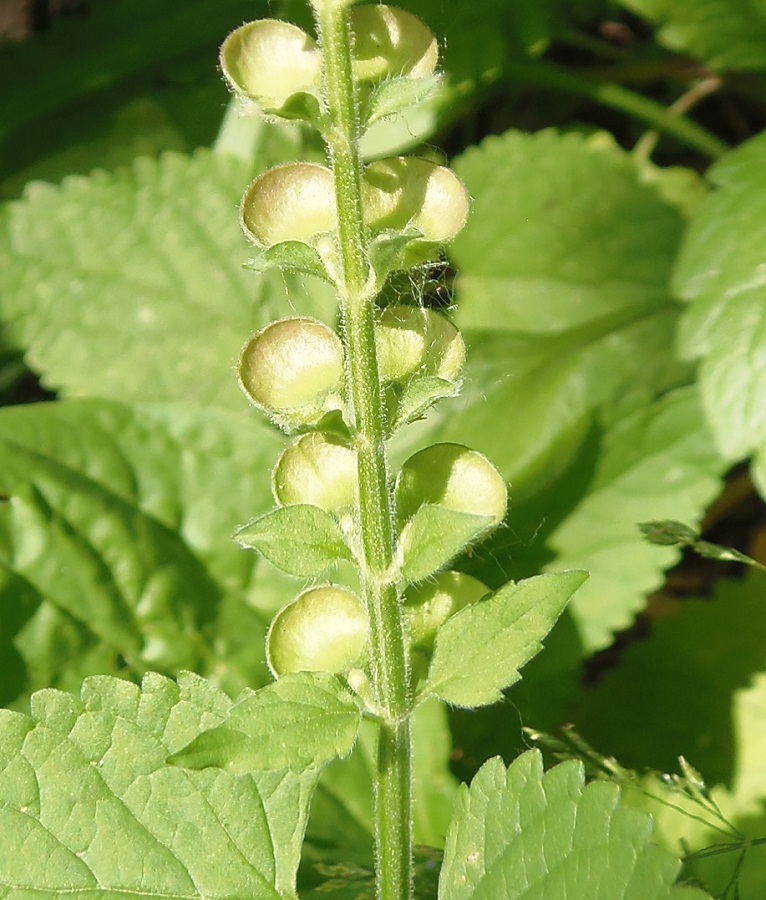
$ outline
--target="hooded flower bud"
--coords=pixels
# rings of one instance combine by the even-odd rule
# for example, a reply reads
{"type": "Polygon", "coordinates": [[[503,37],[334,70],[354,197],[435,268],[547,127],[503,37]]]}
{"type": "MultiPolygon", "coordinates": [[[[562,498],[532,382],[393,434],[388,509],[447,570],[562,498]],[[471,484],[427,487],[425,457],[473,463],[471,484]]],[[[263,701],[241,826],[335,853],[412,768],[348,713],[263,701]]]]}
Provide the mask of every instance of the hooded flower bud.
{"type": "Polygon", "coordinates": [[[230,34],[221,48],[220,59],[224,76],[236,93],[259,104],[266,112],[277,111],[295,93],[312,91],[319,85],[321,77],[321,54],[314,40],[297,26],[277,20],[266,19],[245,24],[230,34]]]}
{"type": "Polygon", "coordinates": [[[416,157],[393,157],[369,164],[363,175],[363,200],[367,223],[373,229],[379,231],[386,229],[399,231],[411,225],[422,233],[422,241],[435,244],[448,242],[458,234],[465,224],[469,210],[469,195],[463,183],[450,169],[416,157]]]}
{"type": "Polygon", "coordinates": [[[354,8],[351,13],[351,21],[354,34],[354,72],[358,79],[368,80],[407,76],[414,78],[426,77],[434,73],[438,60],[438,47],[435,37],[428,27],[413,15],[398,8],[379,4],[372,4],[354,8]]]}
{"type": "Polygon", "coordinates": [[[249,239],[257,245],[269,247],[281,242],[294,241],[313,244],[319,235],[336,230],[337,226],[334,180],[331,170],[318,164],[299,162],[277,166],[258,177],[247,190],[242,201],[240,213],[242,226],[249,239]]]}
{"type": "Polygon", "coordinates": [[[354,505],[357,495],[357,454],[337,437],[319,432],[312,432],[302,436],[283,451],[273,472],[272,481],[274,497],[281,505],[308,504],[318,506],[328,512],[334,512],[354,505]]]}
{"type": "Polygon", "coordinates": [[[376,329],[376,343],[381,375],[385,381],[401,381],[417,374],[436,376],[449,381],[456,381],[465,359],[465,346],[458,329],[443,316],[433,310],[412,306],[393,306],[382,310],[376,329]]]}
{"type": "Polygon", "coordinates": [[[249,340],[241,352],[238,369],[240,385],[245,393],[254,404],[281,421],[287,420],[294,426],[316,422],[324,413],[342,406],[343,350],[339,338],[329,327],[315,319],[295,317],[279,320],[269,325],[249,340]]]}
{"type": "Polygon", "coordinates": [[[277,677],[286,673],[302,671],[321,671],[345,675],[352,669],[365,665],[369,632],[367,616],[360,600],[351,592],[336,586],[326,586],[307,590],[280,611],[272,622],[267,638],[267,660],[272,673],[277,677]]]}
{"type": "Polygon", "coordinates": [[[402,521],[409,519],[423,504],[431,504],[455,511],[489,518],[493,526],[499,524],[504,517],[507,503],[507,491],[504,479],[486,457],[477,452],[455,443],[433,444],[411,456],[402,467],[396,482],[397,510],[402,521]]]}

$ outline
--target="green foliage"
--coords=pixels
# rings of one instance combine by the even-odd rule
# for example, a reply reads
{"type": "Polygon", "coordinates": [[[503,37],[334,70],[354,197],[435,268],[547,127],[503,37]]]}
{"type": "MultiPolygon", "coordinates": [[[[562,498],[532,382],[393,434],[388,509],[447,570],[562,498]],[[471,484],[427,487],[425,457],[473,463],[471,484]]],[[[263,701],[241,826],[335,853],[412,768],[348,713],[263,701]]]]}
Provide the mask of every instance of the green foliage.
{"type": "Polygon", "coordinates": [[[165,764],[165,758],[183,748],[201,732],[226,720],[231,702],[203,679],[187,673],[176,684],[157,675],[147,675],[141,689],[115,678],[94,677],[84,681],[80,698],[48,689],[32,698],[31,717],[5,710],[2,714],[2,844],[0,863],[2,891],[7,896],[21,889],[34,894],[81,893],[99,897],[127,890],[148,898],[178,895],[201,897],[244,895],[275,899],[292,894],[303,832],[317,772],[313,767],[294,773],[279,769],[238,778],[218,768],[193,772],[165,764]]]}
{"type": "Polygon", "coordinates": [[[705,410],[723,456],[730,460],[739,460],[755,452],[763,453],[766,446],[766,307],[764,303],[762,243],[766,234],[763,157],[766,141],[762,135],[747,142],[710,170],[709,178],[719,189],[706,200],[689,230],[674,276],[674,288],[680,297],[691,303],[680,324],[681,351],[690,358],[702,358],[700,383],[705,410]]]}
{"type": "Polygon", "coordinates": [[[477,707],[502,699],[501,691],[519,679],[519,669],[542,648],[540,642],[548,633],[576,589],[585,581],[587,574],[582,571],[539,576],[516,584],[510,583],[489,598],[467,606],[447,621],[437,634],[433,656],[424,690],[458,706],[477,707]]]}
{"type": "MultiPolygon", "coordinates": [[[[765,563],[755,527],[763,506],[751,490],[743,528],[727,531],[731,487],[706,519],[731,464],[749,463],[754,489],[766,497],[766,373],[764,147],[766,15],[743,0],[502,0],[402,2],[436,34],[444,74],[432,74],[433,47],[421,33],[422,72],[388,48],[391,80],[364,82],[359,100],[367,162],[420,146],[414,182],[399,159],[366,169],[369,281],[391,318],[423,319],[421,342],[390,351],[383,386],[391,497],[396,473],[429,444],[466,445],[486,455],[508,485],[509,512],[483,515],[470,497],[421,497],[391,520],[393,555],[382,567],[368,565],[369,526],[340,456],[358,453],[357,396],[347,383],[300,420],[273,420],[340,449],[338,471],[304,448],[268,486],[268,472],[285,443],[236,390],[234,371],[242,343],[277,317],[313,317],[344,336],[332,294],[344,269],[330,234],[249,248],[237,226],[237,204],[247,183],[276,164],[326,161],[310,129],[228,113],[213,147],[226,93],[215,70],[216,49],[227,32],[249,17],[283,17],[314,34],[306,4],[194,0],[180,11],[159,0],[109,0],[0,53],[0,160],[0,369],[0,702],[0,896],[59,894],[291,898],[375,896],[375,789],[387,701],[363,650],[337,674],[290,672],[271,683],[264,648],[269,620],[329,576],[369,602],[371,579],[402,601],[408,582],[426,592],[447,564],[491,586],[490,596],[452,607],[412,654],[405,693],[419,702],[412,716],[416,898],[434,900],[445,839],[440,898],[704,897],[757,900],[766,892],[764,741],[763,579],[759,572],[714,586],[711,599],[677,599],[664,577],[686,548],[729,567],[765,563]],[[581,767],[571,761],[544,773],[537,754],[524,754],[520,723],[556,731],[565,721],[637,772],[578,747],[591,775],[613,782],[585,785],[581,767]],[[435,172],[448,185],[447,152],[465,186],[442,206],[426,196],[435,172]],[[646,640],[592,659],[648,609],[646,640]],[[691,761],[679,782],[669,776],[681,754],[691,761]],[[453,321],[461,350],[446,364],[453,321]],[[54,397],[36,404],[35,375],[54,397]],[[653,523],[654,546],[643,538],[638,523],[653,523]],[[584,663],[599,683],[583,685],[584,663]],[[485,706],[473,715],[445,707],[485,706]]],[[[285,117],[331,132],[317,72],[281,104],[285,117]]],[[[358,37],[369,70],[378,48],[358,37]]],[[[386,17],[371,3],[358,19],[386,17]]]]}
{"type": "Polygon", "coordinates": [[[225,413],[178,406],[128,406],[110,401],[76,400],[4,409],[0,420],[0,491],[13,499],[0,507],[3,592],[13,616],[3,634],[13,666],[1,670],[4,702],[51,683],[71,686],[83,676],[81,654],[99,671],[139,676],[150,666],[169,673],[192,665],[207,673],[216,670],[220,681],[236,691],[248,683],[258,685],[266,678],[261,660],[252,657],[252,644],[265,630],[267,619],[242,599],[255,586],[260,566],[232,545],[230,536],[239,519],[270,501],[266,487],[252,480],[231,491],[231,469],[270,460],[277,445],[262,424],[225,413]],[[22,603],[16,608],[15,591],[21,591],[22,603]]]}
{"type": "Polygon", "coordinates": [[[336,521],[330,514],[315,506],[301,504],[279,508],[237,530],[235,538],[241,546],[256,550],[278,567],[289,574],[306,578],[326,570],[342,559],[348,559],[351,555],[336,521]]]}
{"type": "Polygon", "coordinates": [[[650,818],[620,806],[617,786],[600,783],[585,786],[583,768],[575,762],[562,763],[543,775],[542,757],[533,750],[519,757],[507,771],[499,758],[488,761],[477,774],[469,788],[461,788],[447,843],[438,896],[444,900],[493,900],[497,898],[568,898],[576,896],[607,900],[615,897],[701,900],[708,895],[694,888],[672,886],[680,865],[677,860],[651,842],[650,818]]]}
{"type": "Polygon", "coordinates": [[[257,280],[239,267],[248,254],[231,211],[251,171],[242,162],[200,151],[190,157],[165,155],[160,162],[140,158],[131,172],[68,179],[59,187],[34,183],[22,201],[10,207],[7,238],[0,253],[5,274],[2,309],[12,339],[27,349],[27,362],[43,373],[45,384],[66,394],[113,397],[122,401],[172,400],[245,409],[230,373],[245,335],[285,304],[285,290],[280,279],[257,280]]]}
{"type": "Polygon", "coordinates": [[[654,0],[621,0],[622,4],[658,25],[657,39],[674,50],[688,53],[700,58],[716,71],[751,69],[763,70],[765,64],[764,55],[766,48],[766,11],[761,7],[742,0],[654,0]]]}
{"type": "Polygon", "coordinates": [[[327,763],[337,756],[347,756],[353,747],[360,721],[360,709],[356,698],[334,677],[322,672],[302,672],[283,676],[276,682],[242,697],[233,707],[225,724],[203,733],[169,760],[190,769],[221,768],[235,775],[285,768],[300,770],[327,763]]]}

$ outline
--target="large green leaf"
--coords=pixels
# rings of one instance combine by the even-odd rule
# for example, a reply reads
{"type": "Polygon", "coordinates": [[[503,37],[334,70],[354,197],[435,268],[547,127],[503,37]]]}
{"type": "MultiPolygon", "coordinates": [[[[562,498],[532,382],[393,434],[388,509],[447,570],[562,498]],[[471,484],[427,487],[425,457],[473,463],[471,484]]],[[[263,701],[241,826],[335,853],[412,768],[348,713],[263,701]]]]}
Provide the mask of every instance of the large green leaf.
{"type": "Polygon", "coordinates": [[[214,766],[238,774],[281,768],[299,769],[325,764],[335,757],[348,755],[353,747],[361,719],[360,701],[335,676],[320,672],[300,672],[288,674],[255,692],[247,692],[237,701],[225,723],[201,734],[188,746],[174,755],[172,761],[189,768],[198,769],[214,766]]]}
{"type": "Polygon", "coordinates": [[[716,452],[704,422],[696,389],[679,390],[618,420],[605,433],[586,493],[559,525],[552,530],[546,545],[555,553],[547,568],[585,568],[592,576],[574,596],[570,610],[578,626],[583,646],[592,651],[607,646],[613,633],[630,625],[636,613],[643,609],[646,596],[660,587],[666,570],[679,560],[680,552],[674,548],[648,545],[637,526],[640,522],[673,515],[697,523],[721,489],[721,478],[725,465],[716,452]]]}
{"type": "Polygon", "coordinates": [[[672,887],[681,865],[670,853],[651,843],[651,820],[646,814],[619,805],[619,789],[613,784],[595,783],[585,786],[582,766],[575,762],[562,763],[544,774],[540,754],[532,750],[518,758],[507,771],[500,758],[491,760],[478,772],[470,787],[460,790],[448,838],[439,891],[440,900],[563,900],[581,897],[590,900],[702,900],[709,895],[692,887],[672,887]]]}
{"type": "Polygon", "coordinates": [[[466,152],[455,165],[474,199],[472,216],[451,250],[460,274],[457,284],[458,318],[469,346],[465,406],[457,415],[452,411],[436,432],[469,442],[492,458],[518,493],[548,479],[574,456],[599,407],[630,394],[650,395],[681,378],[672,347],[677,312],[666,287],[682,227],[681,217],[651,185],[643,183],[634,162],[602,135],[587,139],[546,131],[530,137],[512,131],[466,152]]]}
{"type": "MultiPolygon", "coordinates": [[[[281,442],[254,417],[171,406],[132,407],[107,401],[71,401],[3,409],[0,415],[0,491],[11,499],[0,507],[0,561],[5,572],[0,597],[13,624],[9,640],[26,670],[27,690],[57,681],[78,655],[102,647],[95,671],[115,671],[127,660],[135,674],[150,666],[174,673],[181,667],[214,667],[218,678],[235,690],[264,682],[263,652],[264,612],[280,604],[266,580],[264,596],[257,595],[260,572],[253,556],[238,549],[230,537],[238,522],[271,504],[267,483],[247,473],[266,471],[281,442]]],[[[21,675],[3,667],[3,700],[12,700],[21,675]]]]}
{"type": "Polygon", "coordinates": [[[701,358],[700,380],[706,413],[714,430],[719,447],[729,460],[737,460],[755,451],[766,449],[766,210],[766,168],[763,161],[766,150],[766,135],[761,135],[744,144],[708,173],[717,188],[703,205],[688,230],[674,278],[674,286],[679,296],[690,303],[680,325],[681,350],[690,358],[701,358]]]}
{"type": "Polygon", "coordinates": [[[296,774],[280,771],[238,778],[218,768],[194,772],[165,764],[165,760],[204,730],[225,720],[231,701],[204,680],[186,672],[177,684],[157,675],[147,675],[141,688],[113,678],[93,677],[84,682],[80,698],[50,689],[33,695],[31,717],[8,711],[0,711],[0,896],[109,898],[127,894],[144,898],[233,898],[246,896],[267,900],[293,896],[300,846],[317,773],[313,768],[296,774]]]}
{"type": "Polygon", "coordinates": [[[760,3],[755,3],[750,0],[620,0],[622,5],[656,23],[658,40],[673,50],[700,57],[710,68],[718,71],[735,70],[763,70],[766,66],[766,8],[760,3]]]}
{"type": "Polygon", "coordinates": [[[140,158],[130,171],[68,178],[61,187],[33,183],[22,200],[10,205],[6,239],[0,242],[0,311],[7,322],[9,337],[26,350],[27,364],[42,375],[44,384],[70,395],[97,395],[127,401],[179,400],[200,405],[219,405],[242,410],[247,406],[231,374],[241,346],[256,327],[297,308],[304,313],[326,315],[327,290],[314,278],[309,296],[296,280],[273,274],[257,277],[240,267],[247,257],[247,244],[237,224],[236,206],[251,176],[250,166],[241,161],[202,150],[190,157],[167,153],[158,161],[140,158]]]}

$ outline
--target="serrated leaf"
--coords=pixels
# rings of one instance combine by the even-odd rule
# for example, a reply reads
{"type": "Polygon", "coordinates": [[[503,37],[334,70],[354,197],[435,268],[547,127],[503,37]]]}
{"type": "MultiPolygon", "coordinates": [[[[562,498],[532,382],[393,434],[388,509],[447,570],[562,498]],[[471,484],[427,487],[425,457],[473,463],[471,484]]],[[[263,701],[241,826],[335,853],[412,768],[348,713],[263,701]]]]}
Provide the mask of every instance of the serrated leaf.
{"type": "Polygon", "coordinates": [[[621,0],[622,5],[657,24],[657,39],[672,50],[699,57],[712,69],[719,71],[734,70],[763,70],[766,66],[766,8],[746,0],[621,0]]]}
{"type": "Polygon", "coordinates": [[[766,250],[766,172],[763,165],[766,135],[751,139],[710,170],[709,176],[717,188],[702,206],[690,226],[675,272],[674,286],[679,296],[690,303],[680,323],[680,350],[689,358],[701,358],[700,381],[705,410],[720,449],[729,460],[737,460],[766,446],[766,250]]]}
{"type": "Polygon", "coordinates": [[[593,651],[609,644],[613,633],[630,625],[636,613],[644,608],[646,596],[661,586],[665,571],[680,558],[678,549],[651,547],[641,539],[638,522],[669,516],[699,523],[707,507],[718,494],[725,465],[715,451],[702,416],[695,388],[676,391],[615,421],[603,439],[594,471],[590,471],[586,493],[561,523],[552,530],[547,543],[555,555],[546,566],[553,569],[578,567],[591,571],[592,577],[573,598],[570,610],[578,626],[583,647],[593,651]]]}
{"type": "Polygon", "coordinates": [[[141,689],[118,679],[99,677],[86,679],[79,698],[52,690],[41,691],[32,698],[31,717],[6,711],[0,712],[0,826],[4,838],[0,847],[0,889],[7,894],[25,890],[31,896],[74,894],[97,897],[129,893],[146,898],[214,898],[243,896],[274,899],[293,894],[301,840],[317,773],[310,769],[300,773],[275,772],[237,778],[219,769],[193,772],[165,764],[165,758],[187,744],[201,731],[225,720],[231,704],[225,695],[199,677],[185,673],[176,684],[158,675],[146,676],[141,689]]]}
{"type": "Polygon", "coordinates": [[[672,887],[680,869],[680,860],[651,842],[651,818],[645,814],[619,805],[619,788],[601,781],[585,786],[583,767],[577,762],[564,762],[544,774],[540,753],[532,750],[517,758],[507,771],[498,757],[482,766],[469,788],[463,787],[457,801],[440,878],[439,900],[571,900],[574,896],[596,900],[649,900],[704,900],[708,895],[694,887],[672,887]]]}
{"type": "Polygon", "coordinates": [[[257,685],[267,678],[260,647],[268,616],[245,604],[244,595],[259,576],[255,556],[243,553],[229,538],[233,525],[245,515],[271,504],[268,488],[254,479],[232,481],[231,472],[268,467],[282,442],[263,425],[247,416],[166,406],[133,407],[106,401],[72,401],[5,408],[0,413],[0,492],[12,498],[0,506],[0,556],[15,586],[0,593],[0,602],[14,609],[19,597],[28,597],[25,608],[34,612],[24,621],[17,621],[11,641],[25,663],[27,690],[58,681],[72,666],[82,675],[80,655],[101,649],[96,671],[118,672],[128,662],[137,676],[149,665],[173,672],[184,666],[211,667],[236,692],[246,683],[257,685]]]}
{"type": "Polygon", "coordinates": [[[353,748],[361,718],[360,702],[337,678],[325,672],[285,674],[274,683],[241,698],[233,707],[225,723],[200,735],[186,747],[172,756],[170,762],[192,769],[211,767],[223,768],[235,775],[285,768],[293,770],[325,765],[336,757],[346,757],[353,748]]]}
{"type": "Polygon", "coordinates": [[[519,669],[542,649],[541,641],[547,635],[565,607],[570,597],[587,578],[585,572],[565,572],[539,576],[505,586],[490,597],[466,607],[448,620],[438,633],[427,680],[422,689],[423,695],[434,694],[456,706],[475,707],[489,704],[501,699],[503,690],[520,679],[519,669]]]}
{"type": "Polygon", "coordinates": [[[513,487],[515,496],[537,489],[572,460],[600,408],[627,397],[662,391],[685,377],[676,360],[673,334],[679,311],[668,291],[668,282],[683,224],[680,214],[661,197],[656,187],[645,184],[635,163],[602,134],[589,139],[546,131],[531,136],[510,131],[466,152],[454,165],[474,200],[469,223],[450,248],[459,273],[457,284],[458,319],[469,347],[462,409],[435,419],[430,434],[441,440],[463,440],[490,457],[513,487]],[[496,409],[508,410],[500,421],[496,409]]]}
{"type": "Polygon", "coordinates": [[[238,529],[234,537],[240,546],[256,550],[276,566],[289,574],[301,577],[311,577],[352,556],[336,520],[331,514],[316,506],[305,504],[297,504],[278,508],[238,529]]]}
{"type": "MultiPolygon", "coordinates": [[[[160,160],[138,159],[131,170],[66,179],[60,188],[38,183],[29,186],[23,199],[10,206],[7,241],[0,242],[0,311],[9,325],[9,336],[26,350],[27,364],[42,375],[44,383],[66,394],[107,396],[124,401],[173,400],[245,410],[248,405],[230,374],[246,336],[288,307],[283,273],[259,278],[241,268],[249,252],[233,210],[252,174],[242,161],[200,150],[190,157],[167,153],[160,160]]],[[[329,287],[312,278],[309,296],[296,280],[290,280],[290,302],[304,313],[326,317],[329,287]]]]}
{"type": "Polygon", "coordinates": [[[492,522],[491,517],[473,515],[426,503],[419,508],[402,530],[399,552],[402,557],[402,573],[409,582],[420,581],[444,566],[484,532],[492,522]]]}

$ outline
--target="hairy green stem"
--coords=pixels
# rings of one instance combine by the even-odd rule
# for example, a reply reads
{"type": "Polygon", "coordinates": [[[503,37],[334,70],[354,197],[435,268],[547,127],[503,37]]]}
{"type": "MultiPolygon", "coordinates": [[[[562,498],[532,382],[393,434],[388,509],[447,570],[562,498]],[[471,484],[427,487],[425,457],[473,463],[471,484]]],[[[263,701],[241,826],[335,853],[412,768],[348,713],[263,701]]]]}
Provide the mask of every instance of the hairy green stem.
{"type": "Polygon", "coordinates": [[[361,193],[361,162],[359,156],[359,123],[356,111],[349,28],[343,3],[325,3],[318,14],[318,27],[324,56],[324,90],[331,124],[325,136],[333,165],[338,216],[338,231],[343,278],[339,290],[344,332],[348,386],[354,412],[359,481],[359,517],[363,544],[362,584],[370,622],[372,674],[376,698],[382,713],[379,739],[375,821],[378,892],[380,900],[405,900],[410,896],[412,880],[410,695],[406,643],[396,586],[391,575],[394,545],[394,535],[385,446],[385,425],[374,333],[374,298],[370,296],[367,255],[361,193]]]}

